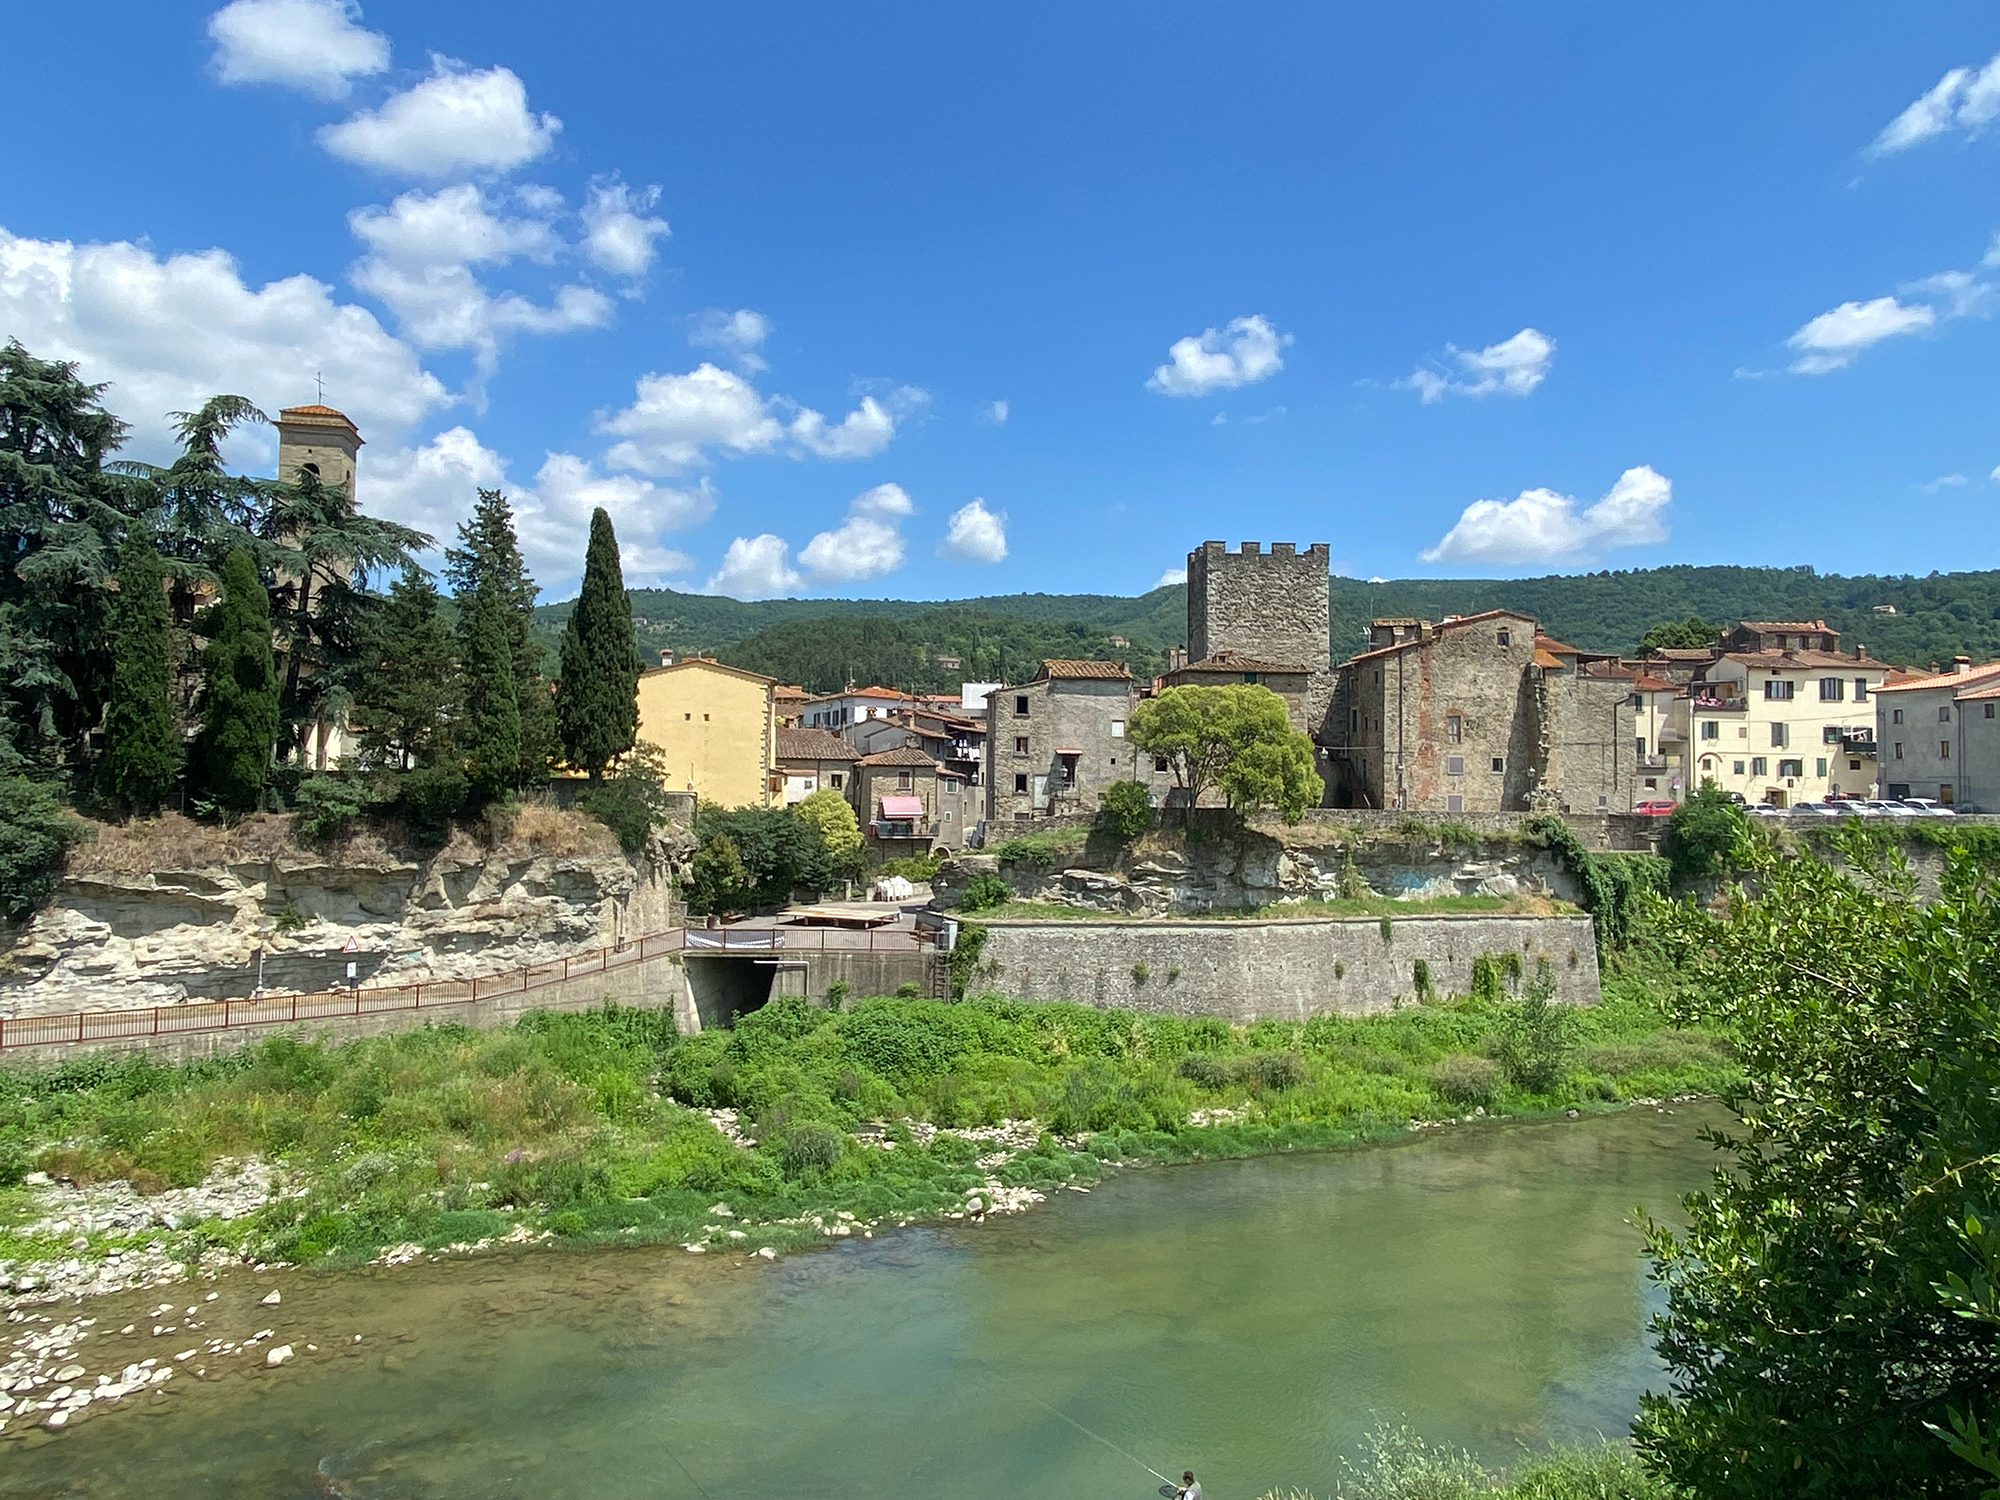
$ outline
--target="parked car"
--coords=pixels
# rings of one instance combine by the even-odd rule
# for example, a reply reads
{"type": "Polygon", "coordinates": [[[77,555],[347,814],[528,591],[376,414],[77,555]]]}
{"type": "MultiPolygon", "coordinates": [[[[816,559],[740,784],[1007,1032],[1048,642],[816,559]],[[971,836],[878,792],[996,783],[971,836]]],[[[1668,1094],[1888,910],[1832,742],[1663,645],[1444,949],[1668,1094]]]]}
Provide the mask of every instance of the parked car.
{"type": "Polygon", "coordinates": [[[1792,804],[1786,811],[1792,816],[1808,818],[1839,818],[1850,815],[1848,810],[1840,806],[1819,802],[1805,801],[1792,804]]]}
{"type": "Polygon", "coordinates": [[[1861,803],[1862,814],[1867,817],[1908,818],[1916,816],[1915,811],[1899,801],[1872,799],[1861,803]]]}
{"type": "Polygon", "coordinates": [[[1676,809],[1676,803],[1670,799],[1646,799],[1636,802],[1633,809],[1635,814],[1645,816],[1670,816],[1676,809]]]}
{"type": "Polygon", "coordinates": [[[1931,817],[1956,817],[1956,808],[1931,799],[1916,798],[1903,798],[1903,802],[1916,816],[1931,817]]]}
{"type": "Polygon", "coordinates": [[[1767,802],[1761,802],[1753,804],[1748,804],[1745,809],[1748,814],[1761,817],[1775,817],[1783,815],[1783,810],[1775,805],[1767,802]]]}

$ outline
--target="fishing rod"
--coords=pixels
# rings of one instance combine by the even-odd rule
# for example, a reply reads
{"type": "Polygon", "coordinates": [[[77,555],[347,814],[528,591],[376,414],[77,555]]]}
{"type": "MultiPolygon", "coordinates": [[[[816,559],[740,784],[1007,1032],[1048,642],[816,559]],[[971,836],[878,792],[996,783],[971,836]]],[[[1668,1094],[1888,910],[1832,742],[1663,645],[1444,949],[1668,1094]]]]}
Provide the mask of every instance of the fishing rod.
{"type": "Polygon", "coordinates": [[[1164,1495],[1175,1495],[1180,1492],[1169,1478],[1101,1435],[1024,1388],[994,1373],[994,1378],[1014,1387],[1020,1394],[1086,1435],[1164,1482],[1165,1487],[1159,1492],[1164,1495]]]}

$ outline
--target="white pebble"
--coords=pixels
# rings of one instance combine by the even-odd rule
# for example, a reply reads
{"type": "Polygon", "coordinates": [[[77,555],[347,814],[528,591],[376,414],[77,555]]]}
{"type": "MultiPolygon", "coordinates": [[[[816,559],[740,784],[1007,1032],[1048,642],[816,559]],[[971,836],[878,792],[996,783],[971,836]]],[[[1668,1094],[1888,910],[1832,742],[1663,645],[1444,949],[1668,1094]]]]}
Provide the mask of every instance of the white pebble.
{"type": "Polygon", "coordinates": [[[280,1291],[273,1290],[260,1300],[261,1304],[268,1306],[277,1305],[282,1301],[280,1291]]]}
{"type": "Polygon", "coordinates": [[[276,1346],[268,1351],[266,1357],[266,1367],[275,1367],[283,1364],[293,1358],[294,1352],[290,1344],[276,1346]]]}

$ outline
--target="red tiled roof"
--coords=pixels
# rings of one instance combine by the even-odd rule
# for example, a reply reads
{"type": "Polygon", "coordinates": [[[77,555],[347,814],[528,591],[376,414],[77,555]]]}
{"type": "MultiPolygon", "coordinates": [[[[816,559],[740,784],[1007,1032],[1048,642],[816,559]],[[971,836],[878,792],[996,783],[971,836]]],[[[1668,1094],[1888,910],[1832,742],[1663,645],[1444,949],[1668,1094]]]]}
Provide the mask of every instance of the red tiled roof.
{"type": "Polygon", "coordinates": [[[865,766],[893,766],[928,767],[936,771],[938,765],[932,758],[921,750],[910,747],[901,747],[860,757],[858,764],[865,766]]]}
{"type": "Polygon", "coordinates": [[[1746,620],[1739,622],[1738,628],[1770,633],[1783,632],[1825,632],[1830,629],[1823,620],[1807,622],[1796,621],[1784,622],[1752,621],[1746,620]]]}
{"type": "Polygon", "coordinates": [[[1217,651],[1207,658],[1170,671],[1166,675],[1169,679],[1181,673],[1208,672],[1240,672],[1247,671],[1283,674],[1306,675],[1310,669],[1302,664],[1276,663],[1243,655],[1230,651],[1217,651]]]}
{"type": "Polygon", "coordinates": [[[1878,691],[1922,690],[1962,683],[1982,682],[2000,672],[2000,661],[1970,668],[1966,673],[1948,672],[1927,674],[1895,681],[1893,685],[1887,682],[1878,691]]]}
{"type": "Polygon", "coordinates": [[[1547,669],[1561,669],[1564,664],[1560,658],[1538,646],[1534,651],[1532,660],[1535,666],[1547,669]]]}
{"type": "MultiPolygon", "coordinates": [[[[1437,633],[1499,618],[1522,620],[1532,626],[1536,624],[1535,617],[1507,609],[1494,609],[1439,622],[1434,628],[1433,639],[1437,633]]],[[[1426,643],[1416,637],[1404,641],[1373,648],[1349,658],[1349,663],[1405,650],[1426,643]]]]}
{"type": "Polygon", "coordinates": [[[1535,638],[1535,646],[1539,649],[1555,654],[1582,655],[1579,649],[1564,643],[1555,638],[1538,632],[1535,638]]]}
{"type": "Polygon", "coordinates": [[[841,736],[821,728],[780,726],[776,732],[777,757],[781,760],[825,761],[830,760],[852,761],[860,759],[858,751],[841,736]]]}
{"type": "Polygon", "coordinates": [[[1842,653],[1813,650],[1781,651],[1767,650],[1756,652],[1723,652],[1723,659],[1769,668],[1797,667],[1802,668],[1882,668],[1881,662],[1852,657],[1842,653]]]}
{"type": "Polygon", "coordinates": [[[1091,660],[1047,659],[1042,662],[1042,674],[1048,678],[1115,679],[1129,680],[1130,672],[1121,663],[1091,660]]]}
{"type": "Polygon", "coordinates": [[[1634,675],[1633,682],[1635,690],[1646,692],[1678,692],[1679,688],[1675,683],[1652,677],[1641,672],[1634,675]]]}

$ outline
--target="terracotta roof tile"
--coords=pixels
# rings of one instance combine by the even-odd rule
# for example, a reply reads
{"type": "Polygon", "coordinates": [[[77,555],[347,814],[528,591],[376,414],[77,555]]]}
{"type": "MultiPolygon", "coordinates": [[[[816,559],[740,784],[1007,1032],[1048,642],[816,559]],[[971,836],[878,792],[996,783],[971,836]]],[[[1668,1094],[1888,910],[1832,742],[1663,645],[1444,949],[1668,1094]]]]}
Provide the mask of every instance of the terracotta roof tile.
{"type": "Polygon", "coordinates": [[[1836,652],[1832,653],[1816,650],[1783,651],[1768,650],[1757,652],[1723,652],[1723,659],[1769,668],[1844,668],[1879,669],[1884,665],[1877,661],[1860,659],[1836,652]]]}
{"type": "Polygon", "coordinates": [[[777,757],[781,760],[831,760],[852,761],[860,759],[859,752],[841,736],[821,728],[780,726],[776,732],[777,757]]]}
{"type": "Polygon", "coordinates": [[[1129,680],[1130,672],[1121,663],[1091,660],[1047,659],[1042,662],[1042,674],[1049,678],[1107,679],[1129,680]]]}
{"type": "Polygon", "coordinates": [[[930,756],[918,749],[910,747],[901,747],[860,757],[858,764],[865,766],[922,766],[937,770],[937,764],[930,756]]]}
{"type": "Polygon", "coordinates": [[[1892,683],[1886,682],[1879,691],[1897,691],[1930,689],[1960,683],[1982,682],[2000,672],[2000,661],[1973,667],[1966,673],[1953,672],[1933,673],[1899,679],[1892,683]]]}

